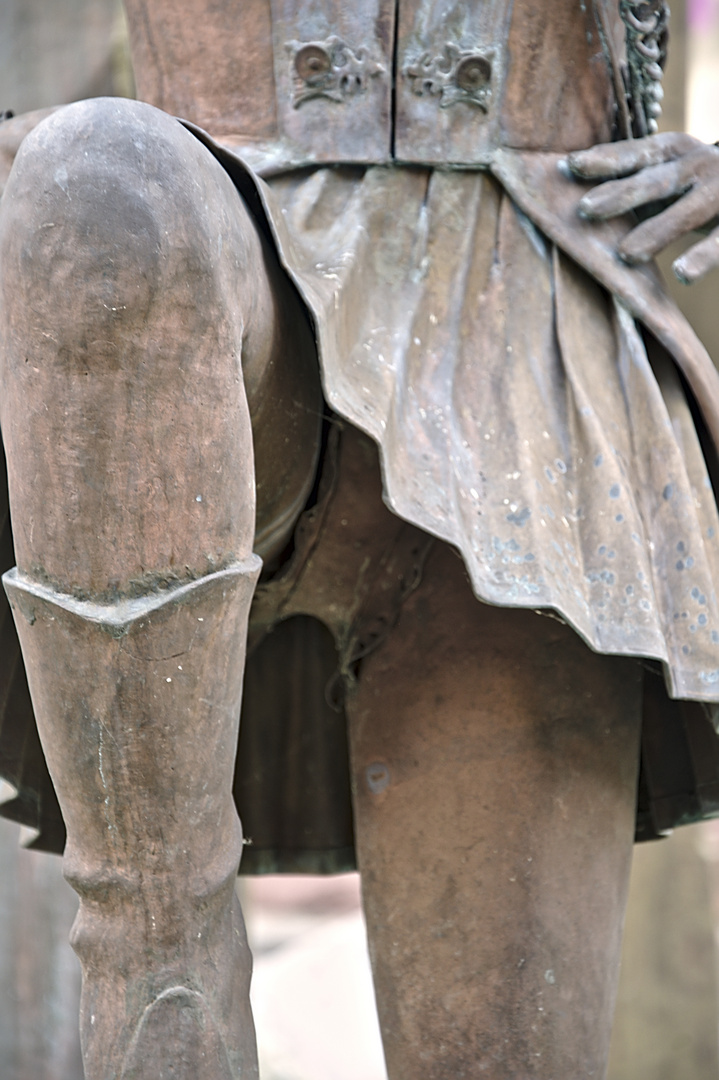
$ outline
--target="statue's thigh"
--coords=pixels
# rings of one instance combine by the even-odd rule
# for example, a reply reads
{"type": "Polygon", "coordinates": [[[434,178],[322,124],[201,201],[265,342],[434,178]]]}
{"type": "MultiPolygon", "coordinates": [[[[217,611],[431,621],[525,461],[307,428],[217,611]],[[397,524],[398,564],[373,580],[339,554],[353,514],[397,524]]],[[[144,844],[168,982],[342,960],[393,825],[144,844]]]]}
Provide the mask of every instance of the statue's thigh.
{"type": "MultiPolygon", "coordinates": [[[[298,381],[317,365],[299,302],[228,175],[203,145],[174,119],[142,103],[102,99],[75,104],[52,115],[24,139],[0,205],[0,326],[3,344],[2,428],[7,453],[18,566],[41,566],[48,578],[92,595],[150,572],[203,573],[252,548],[255,525],[253,437],[262,443],[262,462],[268,459],[265,433],[282,420],[286,465],[274,454],[275,491],[263,484],[264,531],[313,479],[318,408],[296,407],[298,381]]],[[[270,553],[286,536],[264,543],[270,553]]]]}
{"type": "Polygon", "coordinates": [[[557,1080],[602,1074],[612,1014],[621,927],[633,837],[640,726],[641,680],[638,662],[592,654],[573,631],[557,619],[526,610],[493,608],[474,599],[461,562],[451,549],[438,545],[428,562],[424,579],[403,609],[398,625],[382,647],[363,662],[357,688],[349,702],[357,843],[377,994],[391,1080],[489,1075],[493,1078],[545,1077],[557,1080]]]}

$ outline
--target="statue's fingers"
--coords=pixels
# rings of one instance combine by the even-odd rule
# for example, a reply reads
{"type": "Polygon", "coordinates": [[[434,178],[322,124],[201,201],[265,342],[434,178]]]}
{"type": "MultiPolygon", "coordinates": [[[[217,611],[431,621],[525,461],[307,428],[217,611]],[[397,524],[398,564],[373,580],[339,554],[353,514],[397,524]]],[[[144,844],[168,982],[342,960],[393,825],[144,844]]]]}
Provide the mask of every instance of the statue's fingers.
{"type": "Polygon", "coordinates": [[[673,241],[704,224],[711,215],[707,210],[707,193],[703,188],[697,187],[656,216],[648,219],[629,232],[618,247],[618,253],[623,260],[631,264],[646,262],[673,241]]]}
{"type": "Polygon", "coordinates": [[[606,179],[626,176],[648,166],[658,165],[691,152],[697,145],[697,140],[683,133],[667,132],[645,138],[598,145],[586,150],[573,152],[566,157],[567,168],[577,179],[606,179]]]}
{"type": "Polygon", "coordinates": [[[706,238],[695,244],[673,263],[673,269],[677,278],[684,284],[690,284],[711,270],[719,267],[719,227],[716,227],[706,238]]]}
{"type": "Polygon", "coordinates": [[[628,177],[607,181],[588,192],[581,200],[578,208],[581,215],[587,218],[600,220],[616,216],[653,201],[670,198],[683,192],[691,186],[693,175],[684,158],[649,167],[628,177]]]}

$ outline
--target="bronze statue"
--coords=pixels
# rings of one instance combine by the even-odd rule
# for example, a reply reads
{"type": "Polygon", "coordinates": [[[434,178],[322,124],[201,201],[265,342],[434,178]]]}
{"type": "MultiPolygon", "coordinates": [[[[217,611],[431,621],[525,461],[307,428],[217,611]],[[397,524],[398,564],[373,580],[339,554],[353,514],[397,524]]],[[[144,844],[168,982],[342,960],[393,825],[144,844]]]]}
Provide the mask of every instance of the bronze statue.
{"type": "MultiPolygon", "coordinates": [[[[1,124],[4,157],[16,156],[0,206],[1,407],[13,532],[4,531],[6,580],[33,702],[6,612],[0,766],[19,794],[4,811],[41,829],[37,846],[65,851],[65,873],[82,901],[72,940],[83,965],[82,1037],[87,1080],[235,1080],[258,1076],[248,992],[251,964],[233,883],[243,846],[233,791],[246,829],[243,870],[360,868],[376,989],[390,1080],[478,1077],[557,1080],[604,1075],[632,841],[719,811],[719,748],[711,722],[719,702],[719,520],[712,482],[719,442],[719,381],[707,353],[665,294],[650,258],[668,242],[719,213],[719,151],[682,135],[654,136],[667,20],[663,0],[505,0],[221,3],[126,0],[141,104],[107,98],[1,124]],[[237,766],[235,753],[244,667],[245,692],[237,766]]],[[[716,230],[678,260],[687,282],[719,263],[716,230]]]]}

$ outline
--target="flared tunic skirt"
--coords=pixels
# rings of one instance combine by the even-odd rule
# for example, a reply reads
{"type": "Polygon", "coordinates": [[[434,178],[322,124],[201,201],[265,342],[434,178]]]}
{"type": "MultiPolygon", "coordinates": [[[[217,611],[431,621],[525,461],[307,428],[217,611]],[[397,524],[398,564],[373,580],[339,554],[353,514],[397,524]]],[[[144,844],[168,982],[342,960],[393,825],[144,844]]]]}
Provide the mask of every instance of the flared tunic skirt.
{"type": "MultiPolygon", "coordinates": [[[[716,503],[685,381],[660,339],[635,319],[625,296],[607,290],[543,232],[489,172],[443,172],[425,169],[344,167],[276,178],[265,197],[285,262],[311,310],[317,328],[325,396],[332,409],[372,437],[379,446],[386,502],[397,515],[460,549],[478,599],[497,605],[553,609],[598,652],[655,658],[664,664],[671,697],[719,702],[719,613],[715,588],[719,569],[719,524],[716,503]]],[[[637,288],[647,288],[647,270],[612,267],[637,288]]],[[[658,300],[675,319],[668,296],[658,300]]],[[[577,246],[581,245],[582,223],[577,215],[577,246]]]]}
{"type": "MultiPolygon", "coordinates": [[[[236,156],[194,129],[234,178],[306,305],[316,333],[324,395],[332,415],[369,436],[378,445],[384,502],[399,519],[459,550],[479,602],[543,610],[565,621],[597,652],[653,659],[662,665],[669,697],[702,703],[709,718],[719,700],[719,514],[707,465],[716,445],[718,380],[707,354],[662,289],[653,268],[626,268],[614,258],[616,239],[629,224],[588,225],[576,212],[583,188],[563,175],[558,154],[498,152],[491,172],[384,166],[319,167],[261,180],[236,156]]],[[[287,694],[281,703],[268,704],[260,675],[275,670],[256,648],[248,663],[249,703],[243,716],[236,793],[246,829],[261,838],[263,801],[283,834],[289,791],[315,820],[316,830],[299,823],[283,841],[269,831],[244,857],[244,870],[341,870],[353,864],[345,733],[327,711],[327,676],[339,664],[331,642],[304,627],[287,645],[287,694]],[[308,796],[278,761],[258,768],[272,743],[287,750],[291,711],[295,742],[315,765],[326,737],[335,748],[325,754],[324,781],[311,767],[311,787],[325,796],[308,796]],[[307,688],[310,655],[318,666],[314,688],[307,688]],[[256,793],[258,770],[267,776],[263,794],[256,793]]],[[[6,686],[22,705],[13,715],[8,696],[0,736],[2,770],[19,790],[5,812],[41,830],[36,846],[61,850],[64,830],[18,669],[7,673],[6,686]]],[[[693,811],[677,810],[677,822],[719,809],[719,755],[712,749],[700,799],[691,761],[675,786],[692,787],[693,811]]],[[[276,625],[303,611],[276,605],[276,625]]],[[[268,582],[258,592],[258,608],[267,612],[268,582]]]]}

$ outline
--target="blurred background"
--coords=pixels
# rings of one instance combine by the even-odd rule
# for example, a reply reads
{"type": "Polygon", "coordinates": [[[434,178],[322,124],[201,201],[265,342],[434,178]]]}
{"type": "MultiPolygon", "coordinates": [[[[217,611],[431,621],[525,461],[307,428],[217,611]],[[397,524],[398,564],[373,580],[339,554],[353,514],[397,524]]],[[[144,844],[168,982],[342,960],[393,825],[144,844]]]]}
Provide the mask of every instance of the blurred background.
{"type": "MultiPolygon", "coordinates": [[[[238,879],[255,959],[253,994],[263,1080],[386,1080],[373,997],[357,874],[326,878],[300,877],[238,879]]],[[[668,839],[636,848],[609,1079],[617,1080],[719,1080],[719,1000],[717,970],[719,922],[719,821],[682,829],[668,839]]],[[[78,903],[61,876],[60,860],[22,847],[31,839],[10,823],[0,819],[0,1077],[4,1080],[83,1080],[77,1026],[80,981],[78,964],[66,940],[78,903]]],[[[117,0],[0,0],[0,109],[18,113],[96,95],[134,96],[123,11],[117,0]]],[[[711,143],[719,138],[719,0],[673,0],[664,130],[685,129],[711,143]]],[[[662,259],[670,288],[716,361],[719,357],[719,271],[689,290],[677,285],[668,269],[677,249],[662,259]]],[[[7,784],[0,801],[13,795],[7,784]]]]}

